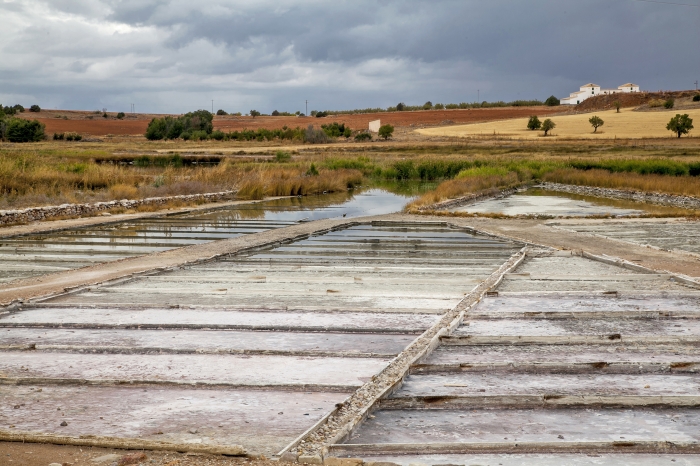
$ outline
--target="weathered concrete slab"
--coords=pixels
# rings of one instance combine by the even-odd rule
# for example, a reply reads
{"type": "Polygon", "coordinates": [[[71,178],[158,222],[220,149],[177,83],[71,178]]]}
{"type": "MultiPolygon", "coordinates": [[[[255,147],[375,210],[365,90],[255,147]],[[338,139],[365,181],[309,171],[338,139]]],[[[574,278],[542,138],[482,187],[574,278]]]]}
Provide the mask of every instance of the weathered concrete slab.
{"type": "Polygon", "coordinates": [[[379,411],[374,414],[375,418],[367,420],[361,429],[351,437],[347,444],[415,444],[477,442],[579,442],[660,441],[685,443],[700,441],[700,430],[696,429],[700,421],[700,410],[687,408],[662,410],[644,409],[583,409],[563,408],[541,409],[488,409],[379,411]]]}
{"type": "Polygon", "coordinates": [[[247,451],[272,455],[319,419],[348,395],[341,393],[326,393],[201,389],[169,387],[115,387],[0,386],[0,430],[29,431],[77,436],[99,434],[105,436],[146,439],[196,445],[243,445],[247,451]]]}
{"type": "Polygon", "coordinates": [[[107,354],[81,354],[58,352],[11,352],[0,360],[0,375],[5,378],[34,378],[103,381],[119,381],[163,383],[167,382],[239,385],[244,386],[295,385],[302,389],[304,385],[326,386],[330,390],[335,386],[342,388],[360,385],[377,373],[388,363],[389,359],[349,358],[322,358],[291,356],[259,356],[198,354],[194,355],[173,354],[155,355],[107,354]]]}
{"type": "Polygon", "coordinates": [[[414,397],[434,397],[434,400],[428,399],[428,403],[433,402],[437,408],[441,397],[516,395],[564,395],[617,396],[621,397],[642,396],[687,396],[700,397],[700,379],[697,375],[639,374],[571,374],[523,373],[513,370],[508,371],[494,371],[487,373],[453,373],[409,376],[399,391],[389,398],[399,400],[414,397]]]}
{"type": "Polygon", "coordinates": [[[82,329],[73,330],[56,328],[48,329],[14,328],[9,331],[0,331],[0,347],[33,347],[35,351],[54,350],[81,352],[149,353],[167,352],[178,353],[205,353],[209,352],[234,353],[266,353],[270,354],[299,353],[305,355],[322,354],[369,356],[391,356],[397,354],[415,339],[416,335],[325,333],[281,332],[162,330],[82,329]]]}
{"type": "Polygon", "coordinates": [[[469,318],[485,318],[489,317],[500,318],[568,318],[599,317],[603,316],[612,317],[656,317],[663,316],[700,318],[700,297],[692,296],[642,296],[628,293],[628,295],[606,296],[563,296],[501,295],[497,297],[487,297],[473,310],[469,314],[469,318]]]}
{"type": "Polygon", "coordinates": [[[591,466],[595,465],[616,466],[626,466],[630,465],[641,466],[695,466],[700,464],[700,459],[697,455],[661,454],[552,454],[461,454],[425,455],[415,454],[417,455],[385,456],[367,456],[363,458],[368,462],[389,462],[404,466],[408,466],[412,464],[435,465],[488,465],[511,466],[591,466]]]}
{"type": "Polygon", "coordinates": [[[182,308],[170,309],[142,307],[132,308],[40,307],[0,316],[0,326],[39,326],[43,327],[82,326],[90,328],[115,327],[143,328],[147,326],[158,328],[186,328],[190,326],[202,328],[212,328],[221,327],[246,329],[305,330],[325,331],[331,329],[377,332],[390,330],[396,333],[405,332],[421,332],[431,325],[438,317],[433,315],[409,314],[341,312],[336,313],[296,312],[280,310],[275,312],[196,308],[192,309],[182,308]]]}

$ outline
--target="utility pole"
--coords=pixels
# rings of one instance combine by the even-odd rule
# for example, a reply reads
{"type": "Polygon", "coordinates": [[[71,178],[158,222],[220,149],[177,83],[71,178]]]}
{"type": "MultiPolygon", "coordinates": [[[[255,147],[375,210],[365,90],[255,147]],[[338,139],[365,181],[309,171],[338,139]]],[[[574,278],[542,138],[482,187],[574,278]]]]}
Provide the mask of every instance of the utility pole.
{"type": "Polygon", "coordinates": [[[698,80],[695,81],[696,91],[698,90],[698,80]]]}
{"type": "Polygon", "coordinates": [[[305,101],[306,105],[306,111],[305,116],[308,116],[308,100],[305,101]]]}

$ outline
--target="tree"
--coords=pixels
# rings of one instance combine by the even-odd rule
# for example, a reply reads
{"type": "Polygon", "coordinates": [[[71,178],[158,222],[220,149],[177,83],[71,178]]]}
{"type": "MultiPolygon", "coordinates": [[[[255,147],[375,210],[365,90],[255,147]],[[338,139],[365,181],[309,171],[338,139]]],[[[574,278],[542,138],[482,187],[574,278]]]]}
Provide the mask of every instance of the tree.
{"type": "Polygon", "coordinates": [[[531,116],[527,124],[527,128],[534,131],[540,129],[542,125],[542,124],[538,117],[536,116],[531,116]]]}
{"type": "Polygon", "coordinates": [[[612,103],[614,105],[616,109],[616,113],[620,113],[621,103],[620,101],[616,101],[612,103]]]}
{"type": "Polygon", "coordinates": [[[440,103],[436,103],[434,106],[435,109],[438,110],[443,110],[445,108],[444,104],[440,103]]]}
{"type": "Polygon", "coordinates": [[[688,134],[689,131],[694,128],[692,117],[691,119],[687,113],[682,115],[678,114],[672,118],[667,125],[667,130],[675,132],[679,138],[684,134],[688,134]]]}
{"type": "Polygon", "coordinates": [[[36,120],[28,120],[17,118],[12,118],[7,121],[2,123],[2,138],[12,142],[37,142],[45,139],[45,125],[36,120]]]}
{"type": "Polygon", "coordinates": [[[254,118],[258,116],[260,116],[260,112],[256,110],[250,110],[250,115],[254,118]]]}
{"type": "Polygon", "coordinates": [[[423,106],[423,109],[426,110],[430,110],[433,106],[433,105],[431,101],[427,101],[423,106]]]}
{"type": "Polygon", "coordinates": [[[270,114],[273,116],[279,116],[280,114],[281,113],[277,110],[275,110],[270,114]]]}
{"type": "Polygon", "coordinates": [[[556,106],[560,105],[560,100],[554,96],[553,95],[546,99],[545,104],[545,105],[550,106],[556,106]]]}
{"type": "Polygon", "coordinates": [[[405,104],[402,102],[401,102],[397,104],[396,109],[398,111],[404,111],[405,107],[405,104]]]}
{"type": "Polygon", "coordinates": [[[41,110],[40,106],[35,104],[30,107],[30,112],[40,112],[41,110]]]}
{"type": "Polygon", "coordinates": [[[391,137],[392,137],[394,131],[394,127],[389,124],[385,124],[387,125],[383,125],[379,128],[378,135],[386,140],[391,137]]]}
{"type": "Polygon", "coordinates": [[[117,116],[117,120],[118,119],[122,120],[121,119],[125,118],[125,113],[123,112],[118,112],[117,116]]]}
{"type": "Polygon", "coordinates": [[[217,116],[223,116],[228,115],[228,113],[222,109],[218,109],[216,113],[217,116]]]}
{"type": "Polygon", "coordinates": [[[664,107],[667,109],[671,109],[673,108],[675,104],[675,100],[672,98],[670,98],[664,102],[664,107]]]}
{"type": "Polygon", "coordinates": [[[599,117],[598,116],[594,116],[589,119],[589,123],[594,127],[594,133],[597,132],[597,128],[604,125],[604,121],[599,117]]]}
{"type": "Polygon", "coordinates": [[[544,132],[544,136],[547,136],[549,131],[553,130],[556,126],[556,124],[550,119],[546,119],[542,124],[541,128],[544,132]]]}
{"type": "Polygon", "coordinates": [[[700,102],[700,94],[696,94],[693,98],[693,102],[700,102]]]}

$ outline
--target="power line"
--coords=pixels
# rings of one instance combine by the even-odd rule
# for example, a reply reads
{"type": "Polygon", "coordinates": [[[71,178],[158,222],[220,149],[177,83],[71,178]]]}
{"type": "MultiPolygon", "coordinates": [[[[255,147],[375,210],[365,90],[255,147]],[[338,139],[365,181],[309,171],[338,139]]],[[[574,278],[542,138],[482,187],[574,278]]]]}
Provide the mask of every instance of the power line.
{"type": "Polygon", "coordinates": [[[672,5],[683,6],[696,7],[700,8],[700,5],[696,4],[679,3],[675,2],[670,2],[655,0],[631,0],[634,1],[649,3],[653,3],[660,4],[672,5]]]}

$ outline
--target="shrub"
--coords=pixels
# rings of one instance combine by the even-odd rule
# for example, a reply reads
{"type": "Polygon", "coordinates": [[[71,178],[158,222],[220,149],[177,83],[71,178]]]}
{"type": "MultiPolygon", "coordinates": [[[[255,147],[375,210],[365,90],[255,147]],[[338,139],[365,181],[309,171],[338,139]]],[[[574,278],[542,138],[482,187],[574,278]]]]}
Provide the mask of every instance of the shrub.
{"type": "Polygon", "coordinates": [[[288,152],[282,151],[280,150],[275,153],[275,161],[280,163],[284,162],[288,162],[291,160],[291,156],[288,152]]]}
{"type": "Polygon", "coordinates": [[[617,101],[613,102],[613,104],[616,109],[616,113],[620,113],[621,103],[620,101],[617,101]]]}
{"type": "Polygon", "coordinates": [[[259,111],[252,109],[254,110],[250,110],[250,115],[254,118],[258,116],[260,116],[261,113],[259,111]]]}
{"type": "Polygon", "coordinates": [[[427,101],[423,106],[422,108],[425,110],[429,110],[432,109],[433,105],[431,101],[427,101]]]}
{"type": "Polygon", "coordinates": [[[218,130],[211,132],[211,138],[217,140],[217,141],[221,141],[224,140],[225,136],[225,133],[222,131],[218,130]]]}
{"type": "Polygon", "coordinates": [[[594,127],[594,133],[597,132],[597,128],[604,125],[604,121],[599,117],[597,116],[593,116],[589,119],[589,123],[594,127]]]}
{"type": "Polygon", "coordinates": [[[544,101],[545,105],[550,106],[556,106],[560,105],[560,100],[554,96],[553,95],[551,96],[544,101]]]}
{"type": "Polygon", "coordinates": [[[689,131],[694,128],[692,117],[691,119],[687,113],[682,115],[678,114],[671,119],[667,125],[666,129],[677,133],[678,139],[684,134],[688,134],[689,131]]]}
{"type": "Polygon", "coordinates": [[[102,118],[106,118],[104,119],[108,118],[108,115],[105,111],[102,116],[104,117],[102,118]]]}
{"type": "Polygon", "coordinates": [[[650,108],[656,108],[664,106],[664,101],[660,99],[651,99],[648,104],[650,108]]]}
{"type": "Polygon", "coordinates": [[[117,119],[121,119],[120,120],[125,118],[125,113],[123,112],[118,112],[117,116],[116,117],[117,119]]]}
{"type": "Polygon", "coordinates": [[[446,107],[441,103],[437,103],[434,105],[434,109],[438,110],[442,110],[446,107]]]}
{"type": "Polygon", "coordinates": [[[306,173],[306,175],[311,176],[318,176],[319,174],[319,173],[314,163],[312,163],[310,167],[306,173]]]}
{"type": "Polygon", "coordinates": [[[65,136],[65,134],[63,133],[54,133],[53,136],[53,140],[64,140],[65,136]]]}
{"type": "Polygon", "coordinates": [[[29,110],[31,111],[29,112],[40,112],[41,110],[40,106],[35,104],[36,105],[32,105],[29,110]]]}
{"type": "Polygon", "coordinates": [[[339,137],[343,136],[347,138],[351,137],[352,131],[350,128],[345,126],[343,123],[339,124],[335,121],[334,123],[321,125],[321,127],[326,134],[330,137],[339,137]]]}
{"type": "Polygon", "coordinates": [[[354,139],[357,141],[364,141],[371,140],[372,138],[372,134],[366,131],[364,131],[357,134],[354,139]]]}
{"type": "Polygon", "coordinates": [[[19,143],[24,142],[37,142],[45,139],[45,125],[36,120],[27,120],[16,118],[12,118],[4,122],[3,122],[0,136],[5,139],[11,142],[15,142],[19,143]]]}
{"type": "Polygon", "coordinates": [[[531,116],[528,121],[527,126],[528,129],[535,131],[535,130],[539,130],[541,128],[542,124],[538,117],[536,116],[531,116]]]}
{"type": "Polygon", "coordinates": [[[664,102],[664,108],[668,109],[672,109],[673,108],[675,104],[675,100],[672,98],[670,98],[664,102]]]}
{"type": "Polygon", "coordinates": [[[309,125],[304,133],[304,141],[310,143],[314,144],[319,143],[327,143],[331,141],[330,137],[326,133],[323,129],[314,129],[313,125],[309,125]]]}
{"type": "Polygon", "coordinates": [[[156,118],[152,119],[147,128],[145,135],[147,139],[152,140],[172,139],[181,138],[188,140],[192,139],[193,132],[204,132],[206,135],[205,140],[213,130],[213,114],[205,110],[198,110],[175,118],[168,116],[161,118],[156,118]]]}
{"type": "Polygon", "coordinates": [[[78,141],[82,140],[82,135],[72,132],[67,132],[69,133],[65,133],[65,140],[70,141],[78,141]]]}
{"type": "Polygon", "coordinates": [[[228,113],[222,109],[218,109],[216,113],[217,116],[223,116],[228,115],[228,113]]]}
{"type": "Polygon", "coordinates": [[[541,128],[544,132],[544,136],[548,135],[549,131],[553,130],[556,126],[556,124],[550,119],[546,119],[542,124],[541,128]]]}
{"type": "Polygon", "coordinates": [[[326,111],[322,111],[318,112],[314,112],[316,113],[312,116],[314,116],[318,118],[320,118],[328,116],[330,114],[326,111]]]}
{"type": "Polygon", "coordinates": [[[696,102],[700,102],[700,94],[697,94],[693,97],[693,101],[696,102]]]}
{"type": "Polygon", "coordinates": [[[379,128],[378,135],[386,140],[391,137],[392,137],[394,131],[394,127],[393,126],[389,124],[384,124],[386,125],[383,125],[379,128]]]}
{"type": "Polygon", "coordinates": [[[405,104],[402,102],[401,102],[396,105],[396,111],[403,111],[405,108],[405,104]]]}

